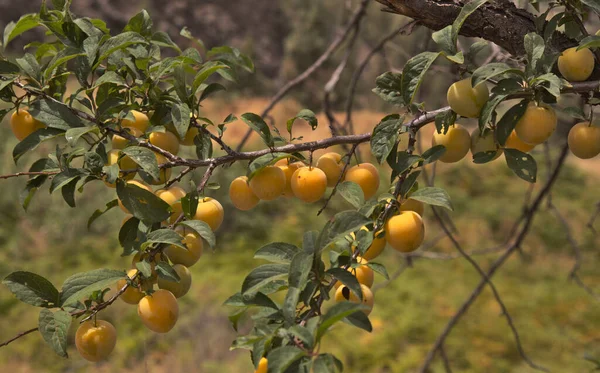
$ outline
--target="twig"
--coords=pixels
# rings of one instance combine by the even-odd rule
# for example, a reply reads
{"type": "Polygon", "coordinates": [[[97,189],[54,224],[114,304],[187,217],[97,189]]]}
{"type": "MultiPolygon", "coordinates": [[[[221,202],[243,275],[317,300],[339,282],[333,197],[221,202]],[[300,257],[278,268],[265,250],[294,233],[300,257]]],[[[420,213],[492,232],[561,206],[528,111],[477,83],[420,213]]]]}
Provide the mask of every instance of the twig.
{"type": "Polygon", "coordinates": [[[0,175],[0,179],[6,179],[15,177],[26,176],[37,176],[41,175],[50,176],[55,175],[61,172],[60,170],[58,171],[49,171],[29,172],[20,172],[12,174],[2,175],[0,175]]]}
{"type": "Polygon", "coordinates": [[[440,348],[440,355],[442,359],[446,373],[452,373],[452,371],[449,360],[446,354],[444,346],[442,345],[440,348]]]}
{"type": "Polygon", "coordinates": [[[35,327],[20,333],[8,340],[0,344],[0,348],[6,346],[12,342],[18,339],[36,331],[38,331],[38,327],[35,327]]]}

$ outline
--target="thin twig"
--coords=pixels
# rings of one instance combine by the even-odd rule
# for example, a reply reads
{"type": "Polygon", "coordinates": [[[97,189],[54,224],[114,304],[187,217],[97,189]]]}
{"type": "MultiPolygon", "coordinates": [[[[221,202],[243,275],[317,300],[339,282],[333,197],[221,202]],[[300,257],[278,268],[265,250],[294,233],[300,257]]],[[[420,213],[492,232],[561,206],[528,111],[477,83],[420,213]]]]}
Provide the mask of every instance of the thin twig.
{"type": "Polygon", "coordinates": [[[20,333],[8,340],[0,344],[0,348],[6,346],[12,342],[16,341],[18,339],[36,331],[38,331],[38,327],[35,327],[20,333]]]}

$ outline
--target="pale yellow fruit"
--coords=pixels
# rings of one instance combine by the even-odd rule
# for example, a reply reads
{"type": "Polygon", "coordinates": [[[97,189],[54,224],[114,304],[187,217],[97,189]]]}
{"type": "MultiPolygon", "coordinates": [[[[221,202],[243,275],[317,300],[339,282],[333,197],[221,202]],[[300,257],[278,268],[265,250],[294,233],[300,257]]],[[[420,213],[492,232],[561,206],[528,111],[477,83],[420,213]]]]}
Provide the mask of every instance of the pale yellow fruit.
{"type": "Polygon", "coordinates": [[[158,147],[174,155],[178,154],[179,148],[179,140],[176,135],[168,131],[163,132],[154,132],[150,133],[149,137],[149,142],[153,145],[158,147]]]}
{"type": "Polygon", "coordinates": [[[424,239],[424,226],[423,221],[420,215],[413,211],[404,211],[397,215],[391,217],[385,224],[385,238],[389,245],[396,250],[405,253],[411,252],[419,248],[424,239]]]}
{"type": "Polygon", "coordinates": [[[349,301],[355,303],[361,303],[369,308],[362,311],[367,315],[370,314],[374,305],[374,297],[372,291],[366,286],[361,284],[362,298],[362,302],[350,289],[345,286],[341,286],[336,290],[334,299],[337,302],[349,301]]]}
{"type": "Polygon", "coordinates": [[[206,197],[199,200],[194,219],[199,220],[203,221],[208,224],[213,231],[216,231],[221,225],[224,219],[224,211],[223,207],[220,202],[210,197],[206,197]]]}
{"type": "Polygon", "coordinates": [[[169,291],[177,298],[184,296],[188,292],[191,287],[192,279],[191,273],[188,268],[180,264],[176,264],[172,267],[180,278],[179,282],[170,281],[160,277],[158,279],[158,287],[169,291]]]}
{"type": "MultiPolygon", "coordinates": [[[[126,303],[131,304],[136,304],[144,297],[144,293],[140,291],[137,287],[130,285],[119,298],[126,303]]],[[[117,281],[117,291],[124,287],[127,282],[126,278],[121,280],[117,281]]],[[[137,269],[132,269],[127,272],[127,275],[131,281],[138,271],[137,269]]]]}
{"type": "Polygon", "coordinates": [[[504,148],[516,149],[524,153],[527,153],[532,150],[535,146],[535,145],[528,144],[526,143],[518,137],[515,130],[513,130],[507,139],[504,148]]]}
{"type": "Polygon", "coordinates": [[[471,78],[466,78],[451,85],[447,93],[447,99],[448,103],[454,112],[464,117],[473,118],[479,117],[482,108],[489,98],[489,92],[485,82],[479,84],[475,87],[471,87],[471,78]]]}
{"type": "Polygon", "coordinates": [[[455,124],[449,128],[446,134],[435,132],[432,138],[432,146],[443,145],[446,149],[446,151],[438,160],[444,163],[454,163],[463,159],[470,149],[471,139],[469,132],[464,127],[459,124],[455,124]]]}
{"type": "MultiPolygon", "coordinates": [[[[133,180],[129,180],[128,182],[127,180],[127,184],[136,186],[136,187],[144,189],[151,193],[152,193],[152,191],[151,187],[146,184],[142,181],[133,180]]],[[[128,214],[130,214],[129,210],[123,205],[120,199],[119,198],[118,203],[118,204],[122,211],[123,211],[128,214]]]]}
{"type": "Polygon", "coordinates": [[[250,188],[259,199],[266,201],[271,201],[281,196],[285,189],[286,185],[286,180],[284,172],[280,167],[274,166],[267,166],[256,173],[249,183],[250,188]]]}
{"type": "Polygon", "coordinates": [[[327,187],[334,187],[340,179],[343,170],[343,166],[340,162],[342,158],[340,154],[331,152],[332,153],[327,153],[321,156],[317,161],[316,167],[322,170],[325,174],[327,178],[327,187]]]}
{"type": "Polygon", "coordinates": [[[595,63],[594,56],[590,49],[586,48],[577,51],[577,46],[563,51],[561,55],[558,59],[558,68],[561,74],[566,80],[578,82],[587,80],[591,75],[594,69],[595,63]]]}
{"type": "MultiPolygon", "coordinates": [[[[137,169],[138,165],[130,157],[126,155],[120,158],[121,154],[121,150],[117,149],[111,149],[107,154],[107,161],[106,165],[109,166],[118,163],[119,169],[122,170],[128,170],[137,169]]],[[[119,177],[120,177],[126,180],[132,180],[136,175],[136,171],[132,172],[126,172],[128,173],[119,172],[119,177]]],[[[116,183],[109,183],[105,181],[105,185],[111,188],[116,188],[116,183]]]]}
{"type": "Polygon", "coordinates": [[[111,353],[116,345],[117,337],[117,333],[115,328],[110,322],[103,320],[89,320],[82,323],[77,329],[75,337],[75,344],[78,352],[83,358],[91,362],[98,362],[106,359],[111,353]]]}
{"type": "Polygon", "coordinates": [[[285,189],[282,196],[289,197],[295,197],[291,187],[291,180],[292,176],[297,169],[304,166],[304,163],[298,162],[288,164],[288,159],[283,159],[275,163],[275,166],[280,168],[284,173],[286,184],[285,189]]]}
{"type": "Polygon", "coordinates": [[[35,119],[27,110],[23,109],[19,109],[18,111],[14,111],[10,119],[10,123],[11,129],[16,138],[21,141],[39,129],[46,128],[45,124],[35,119]]]}
{"type": "Polygon", "coordinates": [[[301,167],[295,171],[291,178],[291,187],[295,196],[304,202],[311,203],[315,202],[321,199],[325,193],[327,186],[327,177],[321,169],[314,167],[301,167]]]}
{"type": "Polygon", "coordinates": [[[164,251],[164,253],[173,264],[180,264],[188,268],[194,265],[198,261],[202,254],[203,250],[203,242],[201,237],[194,231],[188,228],[181,226],[177,226],[175,230],[178,233],[183,237],[182,241],[186,249],[173,245],[168,246],[164,251]]]}
{"type": "Polygon", "coordinates": [[[569,132],[568,139],[568,144],[571,151],[576,157],[583,159],[590,159],[600,154],[600,127],[594,126],[590,126],[590,122],[581,122],[573,126],[569,132]]]}
{"type": "Polygon", "coordinates": [[[240,176],[233,180],[230,185],[229,192],[230,199],[233,204],[236,208],[240,210],[245,211],[249,210],[253,208],[259,203],[259,199],[250,188],[248,184],[248,178],[245,176],[240,176]]]}
{"type": "Polygon", "coordinates": [[[378,192],[380,182],[379,173],[376,167],[369,163],[362,163],[348,169],[345,176],[345,181],[353,182],[359,185],[363,192],[366,201],[371,198],[378,192]]]}
{"type": "Polygon", "coordinates": [[[413,211],[420,215],[422,217],[424,213],[424,204],[421,202],[410,198],[406,200],[403,200],[400,206],[399,211],[413,211]]]}
{"type": "MultiPolygon", "coordinates": [[[[374,282],[374,272],[371,268],[367,266],[368,262],[367,260],[359,256],[356,259],[357,263],[361,265],[356,268],[349,267],[348,270],[350,272],[354,275],[359,283],[366,286],[370,288],[374,282]]],[[[343,284],[338,281],[334,285],[336,289],[343,284]]]]}
{"type": "MultiPolygon", "coordinates": [[[[374,235],[373,240],[367,251],[363,254],[362,258],[368,261],[373,259],[379,256],[383,251],[386,245],[385,236],[377,237],[383,231],[379,231],[378,233],[374,235]]],[[[356,240],[356,235],[353,233],[351,233],[352,238],[356,240]]],[[[360,230],[368,230],[364,225],[360,230]]],[[[354,251],[357,249],[353,245],[352,250],[354,251]]]]}
{"type": "Polygon", "coordinates": [[[179,311],[177,300],[173,294],[167,290],[161,289],[149,295],[145,296],[138,304],[138,314],[146,327],[155,332],[160,333],[165,333],[171,330],[177,322],[179,311]]]}
{"type": "Polygon", "coordinates": [[[255,371],[255,373],[267,373],[268,371],[268,362],[267,358],[263,357],[260,360],[258,365],[255,371]]]}
{"type": "Polygon", "coordinates": [[[183,140],[180,141],[181,145],[187,146],[191,146],[195,145],[194,143],[194,139],[199,133],[199,129],[196,127],[190,127],[187,132],[183,140]]]}
{"type": "Polygon", "coordinates": [[[179,216],[182,211],[181,203],[181,199],[187,195],[186,191],[182,188],[178,186],[172,186],[166,189],[161,189],[156,191],[155,195],[161,199],[169,205],[173,211],[169,219],[175,221],[179,216]]]}
{"type": "Polygon", "coordinates": [[[497,159],[504,151],[496,145],[495,136],[495,132],[491,130],[486,131],[483,137],[478,127],[471,133],[471,154],[475,155],[482,152],[486,152],[497,151],[493,159],[497,159]]]}
{"type": "Polygon", "coordinates": [[[125,128],[135,128],[144,133],[149,125],[149,119],[147,115],[136,110],[132,110],[131,113],[135,118],[134,122],[129,119],[122,119],[121,126],[125,128]]]}
{"type": "Polygon", "coordinates": [[[557,126],[557,118],[555,112],[551,107],[543,106],[539,106],[532,102],[528,106],[524,114],[517,123],[514,130],[519,138],[524,142],[531,145],[537,145],[546,141],[554,132],[557,126]]]}
{"type": "MultiPolygon", "coordinates": [[[[123,149],[127,147],[128,145],[133,144],[127,138],[114,134],[111,141],[112,147],[112,149],[123,149]]],[[[141,137],[143,134],[139,129],[135,128],[124,128],[124,130],[128,132],[133,136],[137,138],[141,137]]]]}

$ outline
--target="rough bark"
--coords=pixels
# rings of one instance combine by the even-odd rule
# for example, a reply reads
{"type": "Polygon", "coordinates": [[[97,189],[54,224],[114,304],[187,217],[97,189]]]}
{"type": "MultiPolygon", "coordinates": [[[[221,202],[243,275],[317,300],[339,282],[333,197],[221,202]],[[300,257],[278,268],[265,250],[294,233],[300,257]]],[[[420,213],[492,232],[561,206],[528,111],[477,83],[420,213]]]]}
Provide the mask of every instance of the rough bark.
{"type": "MultiPolygon", "coordinates": [[[[475,11],[466,21],[460,30],[460,34],[469,37],[479,37],[495,43],[513,55],[522,55],[524,51],[523,41],[525,34],[537,31],[534,22],[535,17],[530,13],[522,9],[517,8],[510,0],[491,0],[475,11]]],[[[439,30],[451,24],[458,15],[461,9],[469,0],[374,0],[386,6],[384,10],[409,17],[417,21],[424,26],[434,30],[439,30]]],[[[556,49],[561,50],[577,44],[558,32],[553,39],[556,49]]]]}

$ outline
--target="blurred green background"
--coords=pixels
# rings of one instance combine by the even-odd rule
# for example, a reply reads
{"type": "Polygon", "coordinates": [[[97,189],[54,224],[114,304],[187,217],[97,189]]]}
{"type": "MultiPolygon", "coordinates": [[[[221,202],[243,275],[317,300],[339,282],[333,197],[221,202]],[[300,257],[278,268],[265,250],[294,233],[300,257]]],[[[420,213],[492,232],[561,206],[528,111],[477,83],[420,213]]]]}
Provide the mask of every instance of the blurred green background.
{"type": "MultiPolygon", "coordinates": [[[[223,188],[208,193],[224,204],[226,220],[217,233],[218,245],[213,253],[209,249],[193,268],[193,289],[180,301],[180,319],[174,330],[165,335],[152,334],[139,321],[134,307],[118,302],[100,314],[118,328],[118,344],[109,361],[93,365],[80,358],[72,346],[68,361],[55,356],[38,334],[29,335],[0,350],[0,372],[252,372],[248,353],[228,350],[236,335],[227,319],[228,310],[221,304],[241,287],[242,278],[259,262],[252,259],[253,251],[272,241],[300,242],[304,230],[320,229],[328,217],[350,207],[337,196],[322,217],[315,217],[319,206],[281,199],[261,204],[250,212],[235,211],[227,196],[229,181],[245,172],[245,163],[217,171],[214,178],[223,188]]],[[[310,65],[325,49],[349,14],[345,0],[229,1],[225,7],[221,1],[131,1],[75,1],[74,8],[78,14],[104,18],[115,31],[142,7],[149,9],[157,27],[176,35],[183,25],[212,46],[231,42],[254,57],[258,72],[242,78],[241,84],[205,106],[205,116],[221,121],[228,113],[261,112],[276,89],[310,65]]],[[[567,277],[575,261],[564,229],[544,205],[520,254],[513,257],[493,279],[519,329],[525,350],[533,360],[558,372],[587,372],[593,367],[584,354],[600,358],[600,318],[597,301],[567,277]]],[[[386,265],[390,274],[400,274],[386,286],[382,277],[377,277],[376,305],[371,317],[375,330],[370,334],[340,323],[321,350],[337,354],[345,363],[347,372],[413,372],[418,368],[439,332],[481,279],[465,260],[416,259],[412,267],[404,270],[405,259],[388,249],[377,261],[386,265]]],[[[27,212],[21,208],[18,197],[25,184],[25,178],[0,180],[0,278],[15,270],[29,270],[46,276],[58,287],[69,275],[99,267],[127,269],[131,259],[120,257],[117,233],[123,214],[115,208],[86,229],[87,218],[116,195],[99,182],[87,185],[85,191],[77,196],[77,208],[71,210],[58,194],[49,195],[46,187],[39,191],[27,212]]],[[[480,167],[467,160],[438,169],[437,185],[448,190],[456,210],[451,215],[457,227],[459,240],[469,251],[492,247],[503,243],[520,211],[530,186],[512,174],[501,159],[480,167]]],[[[509,329],[491,293],[487,289],[447,339],[446,352],[456,372],[532,372],[519,355],[509,329]]],[[[570,158],[554,189],[553,201],[568,221],[585,257],[579,274],[592,289],[600,288],[598,265],[600,237],[586,227],[598,197],[600,160],[576,161],[570,158]]],[[[432,49],[428,31],[418,28],[409,36],[399,36],[371,60],[358,86],[354,119],[357,133],[370,131],[386,113],[394,112],[370,92],[376,76],[390,69],[401,69],[405,61],[419,50],[432,49]]],[[[372,3],[353,54],[333,97],[334,108],[342,111],[353,72],[374,44],[407,20],[383,13],[372,3]]],[[[344,53],[337,53],[329,63],[276,108],[271,116],[280,128],[303,107],[321,111],[322,89],[344,53]]],[[[38,309],[18,302],[6,288],[0,287],[0,341],[36,325],[38,309]]],[[[448,65],[438,62],[419,94],[429,109],[445,104],[445,90],[456,77],[448,65]]],[[[28,168],[32,161],[48,153],[54,145],[46,144],[15,166],[10,155],[16,143],[5,120],[0,127],[0,175],[28,168]]],[[[425,214],[427,241],[436,243],[427,250],[443,253],[455,253],[448,239],[438,240],[440,231],[428,210],[425,214]]],[[[3,24],[37,8],[39,4],[26,4],[17,9],[12,1],[0,0],[3,24]]],[[[324,116],[316,133],[297,125],[307,140],[329,135],[324,116]]],[[[246,129],[240,122],[229,125],[228,140],[235,143],[246,129]]],[[[542,148],[533,152],[540,166],[539,180],[547,178],[542,148]]],[[[419,132],[424,147],[430,144],[431,124],[419,132]]],[[[381,167],[382,193],[389,183],[389,168],[381,167]]],[[[476,258],[485,269],[496,257],[497,253],[476,258]]],[[[18,45],[37,37],[34,32],[17,41],[12,53],[18,53],[18,45]]],[[[443,366],[437,361],[432,371],[443,372],[443,366]]],[[[203,175],[200,169],[191,176],[197,180],[203,175]]],[[[368,148],[362,147],[363,158],[368,159],[368,148]]],[[[248,149],[261,146],[253,142],[248,149]]],[[[242,331],[250,326],[244,321],[242,331]]]]}

